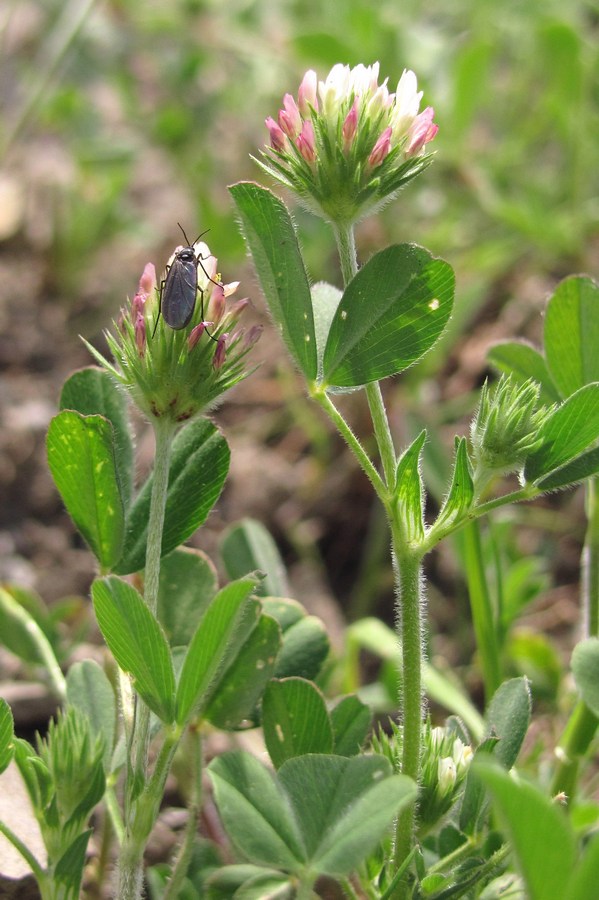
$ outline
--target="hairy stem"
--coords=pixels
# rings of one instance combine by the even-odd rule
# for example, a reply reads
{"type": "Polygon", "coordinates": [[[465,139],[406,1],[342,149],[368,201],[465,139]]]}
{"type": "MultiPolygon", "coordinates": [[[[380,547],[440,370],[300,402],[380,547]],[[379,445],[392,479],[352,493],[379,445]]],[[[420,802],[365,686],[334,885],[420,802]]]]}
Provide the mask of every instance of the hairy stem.
{"type": "MultiPolygon", "coordinates": [[[[138,900],[142,896],[144,843],[146,839],[146,824],[140,821],[140,784],[146,784],[148,776],[148,754],[150,734],[150,710],[137,695],[135,701],[136,714],[133,719],[130,746],[130,755],[125,786],[124,833],[119,862],[118,900],[138,900]]],[[[154,473],[149,518],[146,557],[144,599],[151,613],[155,615],[157,609],[162,539],[168,484],[168,478],[172,446],[176,424],[166,419],[154,419],[156,444],[154,473]]]]}
{"type": "MultiPolygon", "coordinates": [[[[418,784],[420,777],[422,722],[422,669],[423,657],[422,634],[422,620],[424,600],[421,575],[421,554],[408,548],[403,540],[399,523],[396,519],[392,524],[392,534],[397,587],[398,621],[401,636],[402,656],[401,703],[403,743],[402,752],[402,773],[413,779],[418,784]]],[[[396,824],[394,861],[398,869],[412,851],[415,825],[415,803],[411,803],[399,814],[396,824]]],[[[393,895],[398,898],[407,896],[407,884],[402,880],[393,895]]]]}

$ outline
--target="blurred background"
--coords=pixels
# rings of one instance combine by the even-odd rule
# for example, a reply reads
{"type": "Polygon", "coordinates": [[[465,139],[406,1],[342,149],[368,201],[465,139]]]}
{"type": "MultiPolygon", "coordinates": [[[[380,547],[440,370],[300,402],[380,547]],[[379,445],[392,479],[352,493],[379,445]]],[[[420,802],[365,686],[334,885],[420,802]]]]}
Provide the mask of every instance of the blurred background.
{"type": "MultiPolygon", "coordinates": [[[[231,479],[207,525],[193,542],[215,555],[219,533],[242,516],[255,516],[271,530],[288,564],[296,598],[325,617],[334,634],[339,622],[374,613],[393,621],[392,583],[385,522],[353,460],[316,409],[309,403],[268,319],[232,211],[226,185],[242,179],[265,180],[251,158],[266,141],[265,116],[276,116],[284,92],[295,93],[305,69],[314,68],[322,79],[334,63],[379,63],[393,90],[405,67],[413,69],[440,126],[433,165],[378,216],[359,225],[358,242],[361,260],[391,242],[416,241],[448,260],[457,272],[456,310],[449,332],[423,363],[383,385],[398,443],[402,447],[424,426],[431,428],[425,462],[431,512],[443,493],[455,433],[463,433],[488,369],[485,352],[497,340],[520,337],[540,342],[544,302],[560,278],[579,271],[599,276],[599,16],[595,3],[582,0],[504,0],[429,0],[425,8],[414,0],[345,0],[341,3],[303,0],[2,0],[0,7],[0,577],[38,592],[47,603],[86,596],[94,572],[92,558],[73,530],[46,468],[44,437],[66,374],[91,362],[79,334],[104,351],[103,329],[110,326],[126,296],[132,296],[145,263],[152,260],[160,271],[180,238],[178,222],[192,239],[204,229],[225,281],[241,280],[240,296],[251,296],[255,319],[267,325],[255,352],[261,369],[228,395],[214,415],[232,447],[231,479]]],[[[523,613],[511,652],[516,671],[539,670],[549,698],[559,679],[559,654],[578,618],[576,581],[584,526],[581,492],[575,491],[502,514],[487,535],[490,558],[500,541],[505,576],[523,613]]],[[[434,652],[454,666],[469,664],[472,648],[467,600],[456,557],[448,546],[430,559],[434,652]]],[[[332,238],[325,225],[297,208],[294,213],[312,279],[340,282],[332,238]]],[[[343,410],[364,440],[370,430],[364,399],[359,393],[343,398],[343,410]]],[[[151,462],[150,436],[139,421],[140,474],[151,462]]],[[[84,600],[66,605],[74,619],[83,614],[84,600]]]]}

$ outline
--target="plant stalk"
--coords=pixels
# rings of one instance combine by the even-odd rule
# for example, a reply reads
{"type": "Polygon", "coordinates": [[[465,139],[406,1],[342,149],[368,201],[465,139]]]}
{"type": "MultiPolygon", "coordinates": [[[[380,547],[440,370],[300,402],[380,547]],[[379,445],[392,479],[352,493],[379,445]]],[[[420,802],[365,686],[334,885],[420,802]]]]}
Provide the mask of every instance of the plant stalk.
{"type": "Polygon", "coordinates": [[[201,736],[197,729],[191,728],[189,732],[189,739],[191,743],[192,767],[192,775],[191,798],[188,805],[189,811],[189,816],[185,829],[184,837],[172,869],[172,874],[164,893],[163,900],[175,900],[179,897],[183,882],[188,870],[198,826],[198,820],[202,802],[202,768],[203,760],[201,736]]]}
{"type": "Polygon", "coordinates": [[[486,702],[488,703],[501,683],[501,671],[493,609],[485,571],[479,521],[472,521],[463,529],[464,548],[466,567],[466,575],[470,599],[470,603],[479,661],[483,676],[486,702]]]}
{"type": "MultiPolygon", "coordinates": [[[[373,423],[375,435],[388,488],[393,491],[396,466],[396,456],[391,432],[379,382],[373,382],[366,385],[365,389],[373,423]]],[[[334,232],[338,250],[344,286],[345,289],[358,272],[358,264],[354,230],[352,225],[334,224],[334,232]]]]}
{"type": "MultiPolygon", "coordinates": [[[[145,792],[140,793],[139,785],[146,785],[148,778],[148,754],[150,735],[150,710],[137,695],[135,701],[136,710],[131,733],[130,753],[125,785],[124,836],[119,859],[119,869],[118,900],[138,900],[142,897],[144,844],[146,839],[146,827],[140,808],[145,792]]],[[[156,441],[154,475],[151,497],[146,555],[144,599],[151,613],[155,616],[157,608],[162,540],[172,444],[177,425],[165,418],[153,420],[156,441]]]]}
{"type": "MultiPolygon", "coordinates": [[[[422,618],[424,602],[421,577],[422,548],[414,549],[405,541],[400,519],[401,513],[394,501],[397,459],[388,419],[379,382],[373,382],[365,387],[384,475],[385,487],[377,492],[385,507],[390,521],[397,597],[397,619],[402,648],[402,682],[400,704],[403,729],[402,772],[418,784],[420,779],[422,727],[422,669],[423,663],[422,618]]],[[[335,222],[334,229],[345,288],[358,272],[357,256],[353,226],[335,222]]],[[[416,813],[415,802],[400,812],[396,825],[394,860],[396,868],[400,868],[412,853],[416,813]]],[[[400,898],[407,896],[408,884],[402,877],[393,892],[393,896],[400,898]]]]}
{"type": "MultiPolygon", "coordinates": [[[[405,545],[397,515],[392,522],[393,552],[398,592],[397,601],[397,614],[401,637],[402,655],[401,704],[403,741],[401,773],[411,778],[418,784],[420,779],[422,728],[422,669],[423,657],[422,634],[422,618],[424,602],[421,573],[422,555],[405,545]]],[[[396,821],[394,859],[395,867],[400,868],[413,849],[416,810],[414,802],[401,811],[396,821]]],[[[407,882],[402,878],[394,893],[395,898],[407,897],[407,882]]]]}
{"type": "MultiPolygon", "coordinates": [[[[597,731],[599,720],[583,701],[579,700],[571,714],[556,750],[559,762],[555,772],[552,784],[553,795],[562,792],[571,798],[575,795],[580,760],[586,753],[597,731]]],[[[581,599],[585,617],[585,637],[599,637],[599,479],[593,478],[586,483],[586,501],[587,527],[581,562],[581,599]]]]}

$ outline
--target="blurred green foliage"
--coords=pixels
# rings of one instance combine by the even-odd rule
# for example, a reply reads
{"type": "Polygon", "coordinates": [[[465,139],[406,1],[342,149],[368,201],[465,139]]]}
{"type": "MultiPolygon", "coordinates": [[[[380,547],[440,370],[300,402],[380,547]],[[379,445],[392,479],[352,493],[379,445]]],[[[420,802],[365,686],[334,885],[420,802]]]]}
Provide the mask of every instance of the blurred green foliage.
{"type": "MultiPolygon", "coordinates": [[[[451,259],[471,303],[478,303],[486,285],[519,262],[560,275],[574,268],[589,268],[599,225],[599,174],[595,163],[599,148],[599,16],[585,0],[492,3],[488,0],[461,0],[423,5],[413,2],[350,0],[340,5],[306,0],[150,0],[142,5],[132,0],[18,1],[4,15],[2,76],[5,164],[13,167],[29,145],[35,153],[56,147],[67,164],[54,186],[50,224],[58,268],[73,275],[108,242],[128,240],[149,250],[177,242],[176,220],[184,219],[187,230],[210,226],[210,241],[224,258],[239,260],[244,253],[224,187],[241,178],[261,178],[248,156],[267,140],[264,117],[276,114],[285,91],[296,93],[303,70],[314,67],[322,78],[333,64],[379,61],[393,88],[405,68],[413,68],[439,123],[435,166],[378,219],[372,242],[414,240],[451,259]]],[[[322,240],[322,225],[301,215],[307,254],[317,277],[332,277],[329,242],[322,240]]],[[[362,226],[363,256],[369,255],[372,223],[362,226]]]]}

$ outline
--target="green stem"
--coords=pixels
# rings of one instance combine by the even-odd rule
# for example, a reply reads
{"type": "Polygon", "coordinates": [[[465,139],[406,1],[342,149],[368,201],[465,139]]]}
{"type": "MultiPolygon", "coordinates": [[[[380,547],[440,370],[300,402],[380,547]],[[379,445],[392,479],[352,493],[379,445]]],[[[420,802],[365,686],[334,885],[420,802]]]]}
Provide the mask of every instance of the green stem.
{"type": "Polygon", "coordinates": [[[177,425],[165,418],[154,420],[154,427],[156,443],[154,473],[148,528],[145,574],[144,599],[150,611],[155,615],[157,608],[163,528],[168,486],[168,480],[172,447],[173,440],[177,425]]]}
{"type": "Polygon", "coordinates": [[[189,738],[191,742],[192,762],[192,774],[191,799],[188,805],[189,817],[186,825],[184,837],[172,869],[172,873],[163,896],[163,900],[176,900],[180,895],[182,885],[188,870],[197,831],[198,821],[202,800],[202,765],[203,761],[201,741],[201,735],[197,729],[191,728],[189,732],[189,738]]]}
{"type": "MultiPolygon", "coordinates": [[[[422,723],[422,671],[423,657],[422,634],[422,619],[424,603],[421,575],[422,554],[408,547],[403,540],[397,512],[392,521],[392,535],[398,594],[398,618],[401,628],[402,663],[401,696],[403,747],[402,752],[402,773],[413,779],[418,785],[420,778],[422,723]]],[[[415,821],[415,802],[400,811],[396,824],[394,861],[397,868],[401,867],[413,848],[415,821]]],[[[399,884],[393,895],[398,898],[406,897],[408,886],[404,878],[399,884]]]]}
{"type": "Polygon", "coordinates": [[[583,551],[582,576],[583,607],[585,611],[586,621],[587,637],[599,637],[599,479],[593,478],[586,483],[586,510],[588,522],[583,551]]]}
{"type": "Polygon", "coordinates": [[[470,522],[463,531],[466,576],[477,649],[484,682],[486,700],[489,701],[501,683],[501,670],[496,637],[495,619],[487,581],[482,549],[480,526],[479,522],[470,522]]]}
{"type": "Polygon", "coordinates": [[[555,753],[559,763],[554,775],[551,788],[552,796],[563,792],[569,799],[575,795],[580,759],[587,751],[596,733],[599,720],[583,701],[579,700],[570,716],[555,753]]]}
{"type": "MultiPolygon", "coordinates": [[[[396,463],[396,457],[395,450],[379,382],[374,382],[366,386],[366,394],[371,414],[376,439],[387,484],[391,491],[394,487],[396,463]]],[[[346,288],[358,272],[358,265],[354,230],[352,224],[338,223],[333,226],[338,250],[344,286],[346,288]]]]}
{"type": "Polygon", "coordinates": [[[2,591],[2,606],[6,607],[10,617],[18,620],[23,629],[34,644],[40,661],[43,665],[48,675],[52,691],[57,699],[64,703],[66,699],[66,682],[53,650],[46,636],[37,623],[21,604],[7,592],[2,591]]]}
{"type": "Polygon", "coordinates": [[[495,509],[515,503],[532,499],[541,492],[532,486],[528,486],[485,502],[465,512],[462,517],[438,527],[434,524],[427,532],[423,545],[423,549],[427,553],[448,536],[459,531],[469,524],[483,517],[495,509]]]}
{"type": "Polygon", "coordinates": [[[340,264],[344,287],[348,285],[358,271],[357,253],[356,249],[354,229],[352,223],[333,223],[333,229],[339,255],[340,264]]]}
{"type": "Polygon", "coordinates": [[[10,828],[10,827],[0,820],[0,831],[22,856],[29,866],[41,890],[46,882],[46,873],[32,853],[16,834],[10,828]]]}
{"type": "Polygon", "coordinates": [[[366,392],[374,428],[375,435],[380,455],[386,482],[390,491],[394,491],[396,476],[397,459],[380,385],[377,381],[366,385],[366,392]]]}
{"type": "MultiPolygon", "coordinates": [[[[402,772],[419,784],[420,775],[422,712],[422,674],[423,656],[422,633],[422,608],[424,604],[421,588],[421,570],[422,552],[409,547],[403,536],[400,518],[401,513],[392,499],[395,488],[397,459],[388,419],[379,382],[375,382],[365,387],[385,480],[384,484],[378,473],[374,476],[372,462],[361,459],[361,465],[368,475],[389,516],[391,527],[398,602],[397,619],[401,624],[402,670],[401,704],[403,731],[402,772]]],[[[353,225],[336,222],[334,229],[345,288],[356,275],[358,268],[353,225]]],[[[395,863],[398,869],[405,863],[413,849],[415,821],[415,803],[401,811],[396,824],[395,863]]],[[[398,897],[405,897],[408,888],[406,880],[402,878],[393,894],[398,897]]],[[[359,445],[353,448],[359,459],[362,448],[352,434],[353,441],[359,445]]]]}
{"type": "MultiPolygon", "coordinates": [[[[567,724],[556,751],[559,763],[553,778],[552,789],[554,794],[561,792],[572,798],[575,793],[580,760],[587,752],[596,733],[599,720],[581,699],[575,707],[567,724]]],[[[586,487],[586,509],[588,522],[581,563],[582,573],[581,583],[582,599],[582,607],[585,613],[586,637],[599,637],[599,481],[594,477],[588,481],[586,487]]]]}
{"type": "MultiPolygon", "coordinates": [[[[148,756],[150,733],[150,710],[137,696],[135,700],[136,712],[132,724],[130,762],[127,768],[125,791],[124,835],[119,861],[119,881],[118,900],[138,900],[142,896],[144,843],[147,838],[146,822],[140,820],[141,798],[147,799],[146,791],[139,797],[138,785],[147,783],[148,756]]],[[[172,443],[177,425],[165,418],[154,419],[154,426],[156,443],[154,473],[148,527],[145,574],[144,599],[151,613],[155,615],[157,609],[162,541],[172,443]]]]}
{"type": "Polygon", "coordinates": [[[354,454],[362,469],[369,479],[377,495],[386,506],[388,500],[387,490],[384,483],[368,455],[346,421],[336,408],[325,391],[321,390],[317,385],[313,385],[310,391],[311,396],[321,407],[329,417],[354,454]]]}

